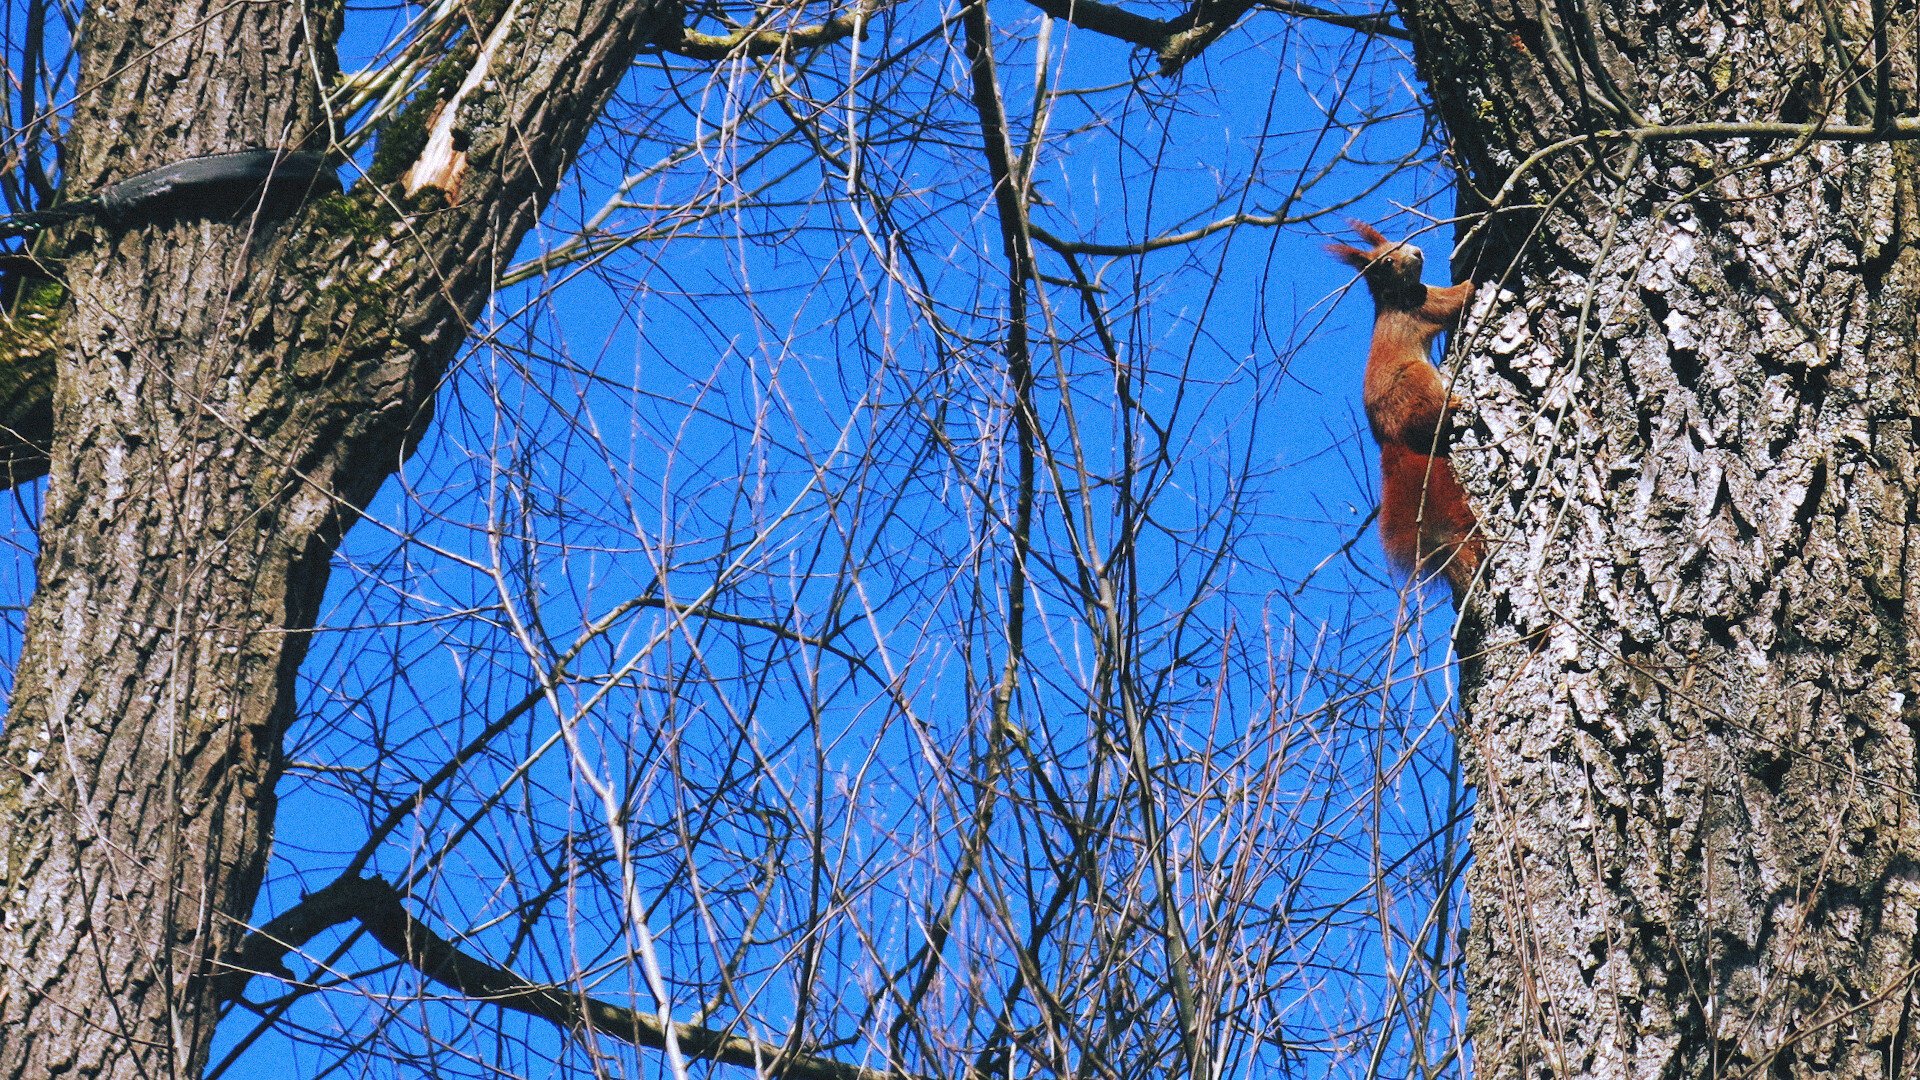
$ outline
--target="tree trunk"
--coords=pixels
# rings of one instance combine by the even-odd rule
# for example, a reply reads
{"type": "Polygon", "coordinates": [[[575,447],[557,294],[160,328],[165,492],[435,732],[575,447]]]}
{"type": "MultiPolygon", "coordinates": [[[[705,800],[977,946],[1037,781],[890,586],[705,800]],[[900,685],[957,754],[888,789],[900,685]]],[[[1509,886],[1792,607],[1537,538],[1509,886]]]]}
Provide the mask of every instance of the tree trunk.
{"type": "MultiPolygon", "coordinates": [[[[339,537],[424,429],[437,380],[491,286],[637,49],[658,27],[646,1],[558,0],[500,6],[455,58],[458,64],[382,140],[383,170],[350,193],[215,217],[185,211],[134,224],[89,223],[62,238],[69,289],[38,580],[0,758],[0,807],[9,829],[0,847],[0,1076],[198,1076],[213,1032],[213,972],[245,928],[270,844],[281,736],[294,714],[293,683],[339,537]]],[[[146,167],[220,150],[327,145],[320,81],[331,77],[335,8],[160,0],[89,11],[66,184],[82,193],[146,167]]]]}
{"type": "Polygon", "coordinates": [[[1920,1075],[1914,984],[1920,943],[1920,688],[1920,453],[1920,154],[1893,119],[1914,113],[1915,7],[1889,3],[1624,4],[1406,0],[1420,61],[1464,166],[1467,208],[1499,212],[1465,249],[1487,288],[1453,361],[1468,406],[1453,458],[1492,536],[1491,558],[1464,635],[1463,742],[1478,789],[1469,960],[1477,1077],[1900,1077],[1920,1075]],[[1697,128],[1689,139],[1663,125],[1752,121],[1771,122],[1762,139],[1697,128]],[[1808,123],[1839,130],[1783,138],[1808,123]]]}

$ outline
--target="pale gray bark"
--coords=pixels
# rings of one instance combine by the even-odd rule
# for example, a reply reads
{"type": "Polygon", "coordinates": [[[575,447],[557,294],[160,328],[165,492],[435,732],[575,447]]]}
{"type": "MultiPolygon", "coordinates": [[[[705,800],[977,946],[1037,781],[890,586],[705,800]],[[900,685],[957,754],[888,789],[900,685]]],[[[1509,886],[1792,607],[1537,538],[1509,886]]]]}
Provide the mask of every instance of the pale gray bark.
{"type": "Polygon", "coordinates": [[[1470,989],[1478,1077],[1879,1077],[1920,1075],[1912,1012],[1920,925],[1920,745],[1920,453],[1920,197],[1915,144],[1860,133],[1914,111],[1914,7],[1865,3],[1512,4],[1490,0],[1416,0],[1405,5],[1421,61],[1479,199],[1510,211],[1467,260],[1489,287],[1453,356],[1466,409],[1453,457],[1492,537],[1491,559],[1466,633],[1463,742],[1478,789],[1470,942],[1470,989]],[[1848,124],[1850,138],[1598,138],[1523,162],[1561,139],[1603,131],[1711,121],[1848,124]]]}

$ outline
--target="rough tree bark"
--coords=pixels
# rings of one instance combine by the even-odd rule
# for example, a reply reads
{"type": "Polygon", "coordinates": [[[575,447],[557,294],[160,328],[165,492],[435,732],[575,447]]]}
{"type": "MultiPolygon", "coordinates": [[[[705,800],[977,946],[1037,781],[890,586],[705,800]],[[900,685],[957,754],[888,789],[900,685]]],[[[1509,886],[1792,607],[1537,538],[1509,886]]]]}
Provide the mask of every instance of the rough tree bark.
{"type": "Polygon", "coordinates": [[[1920,940],[1920,690],[1920,452],[1920,144],[1914,143],[1916,14],[1912,3],[1760,0],[1754,4],[1405,0],[1419,61],[1460,155],[1470,208],[1500,211],[1466,248],[1476,277],[1492,280],[1454,362],[1468,409],[1454,457],[1493,537],[1492,557],[1465,637],[1464,743],[1478,787],[1469,964],[1478,1077],[1888,1077],[1920,1075],[1914,995],[1920,940]],[[1768,128],[1675,130],[1676,125],[1752,123],[1768,128]]]}
{"type": "MultiPolygon", "coordinates": [[[[478,7],[473,32],[408,112],[383,132],[379,167],[352,192],[214,218],[190,213],[118,227],[92,221],[61,237],[68,286],[38,584],[0,757],[0,896],[0,1076],[197,1076],[212,1032],[214,973],[251,914],[270,837],[280,738],[293,712],[292,685],[337,540],[424,428],[439,376],[492,285],[489,274],[513,251],[637,49],[661,28],[651,0],[516,0],[478,7]]],[[[65,183],[80,193],[152,165],[243,147],[325,148],[323,82],[332,72],[338,6],[149,0],[89,10],[65,183]]]]}

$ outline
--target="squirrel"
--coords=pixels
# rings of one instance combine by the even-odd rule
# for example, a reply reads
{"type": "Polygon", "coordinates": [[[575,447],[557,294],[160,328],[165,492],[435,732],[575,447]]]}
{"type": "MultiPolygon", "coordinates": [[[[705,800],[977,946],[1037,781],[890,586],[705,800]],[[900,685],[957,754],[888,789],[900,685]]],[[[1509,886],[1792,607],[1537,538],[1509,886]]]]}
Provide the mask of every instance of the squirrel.
{"type": "Polygon", "coordinates": [[[1447,578],[1457,608],[1485,556],[1485,541],[1443,445],[1448,414],[1463,404],[1446,390],[1440,374],[1428,358],[1433,338],[1456,324],[1476,289],[1471,280],[1443,289],[1421,283],[1424,256],[1420,250],[1407,243],[1392,243],[1370,225],[1354,220],[1351,227],[1372,246],[1366,250],[1342,243],[1328,244],[1328,252],[1361,272],[1375,301],[1376,319],[1363,382],[1363,406],[1380,451],[1381,484],[1380,535],[1390,564],[1419,581],[1438,571],[1447,578]]]}

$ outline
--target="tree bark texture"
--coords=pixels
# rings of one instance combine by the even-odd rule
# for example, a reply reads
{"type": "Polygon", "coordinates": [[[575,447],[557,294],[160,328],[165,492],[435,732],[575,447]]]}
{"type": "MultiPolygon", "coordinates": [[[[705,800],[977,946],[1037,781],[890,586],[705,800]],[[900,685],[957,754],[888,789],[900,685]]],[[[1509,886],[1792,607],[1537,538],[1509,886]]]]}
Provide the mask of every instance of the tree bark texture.
{"type": "Polygon", "coordinates": [[[1465,627],[1462,740],[1478,790],[1468,956],[1477,1077],[1525,1078],[1920,1077],[1915,985],[1920,939],[1920,687],[1920,452],[1920,144],[1859,134],[1915,111],[1915,6],[1871,1],[1406,0],[1419,63],[1455,143],[1469,210],[1494,210],[1462,250],[1485,289],[1453,356],[1465,411],[1453,458],[1491,536],[1491,558],[1465,627]],[[1848,126],[1848,138],[1674,137],[1670,124],[1749,122],[1848,126]]]}
{"type": "MultiPolygon", "coordinates": [[[[0,889],[0,1076],[198,1076],[210,1042],[217,966],[246,928],[270,841],[282,733],[294,716],[293,682],[339,537],[422,432],[445,364],[609,94],[657,23],[650,0],[516,0],[484,10],[422,99],[381,137],[382,168],[352,191],[214,216],[184,213],[124,224],[88,222],[59,237],[68,287],[38,579],[0,756],[0,889]],[[408,169],[437,139],[442,151],[430,169],[408,169]]],[[[82,193],[147,167],[245,147],[325,148],[324,81],[332,75],[336,7],[147,0],[89,10],[65,184],[82,193]]]]}

